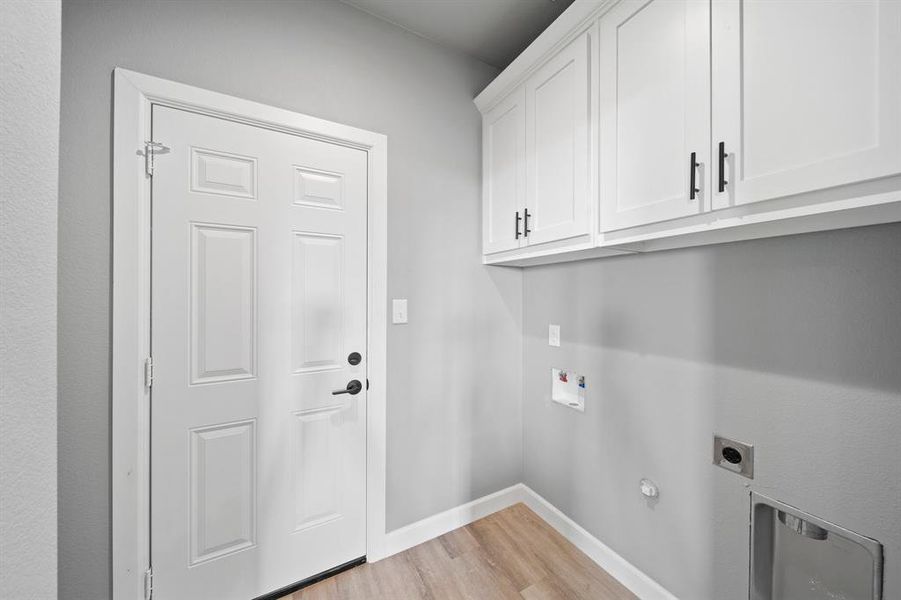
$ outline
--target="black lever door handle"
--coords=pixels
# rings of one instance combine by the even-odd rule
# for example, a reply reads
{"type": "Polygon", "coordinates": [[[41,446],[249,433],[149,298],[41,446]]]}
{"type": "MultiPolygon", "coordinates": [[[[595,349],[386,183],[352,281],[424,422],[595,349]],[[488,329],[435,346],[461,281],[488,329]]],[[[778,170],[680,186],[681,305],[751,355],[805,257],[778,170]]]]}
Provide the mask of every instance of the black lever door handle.
{"type": "Polygon", "coordinates": [[[520,222],[522,221],[522,217],[520,215],[519,211],[516,211],[515,216],[515,239],[519,239],[521,237],[520,226],[520,222]]]}
{"type": "Polygon", "coordinates": [[[332,391],[332,395],[348,394],[352,395],[356,395],[361,391],[363,386],[359,380],[351,380],[347,385],[345,389],[341,389],[332,391]]]}
{"type": "Polygon", "coordinates": [[[725,163],[728,155],[725,151],[725,142],[719,142],[718,152],[719,160],[718,158],[719,171],[718,190],[720,193],[724,192],[728,182],[725,178],[725,163]]]}
{"type": "Polygon", "coordinates": [[[692,152],[690,155],[690,193],[689,200],[695,200],[697,194],[701,191],[697,186],[696,178],[697,170],[699,165],[696,158],[696,152],[692,152]]]}

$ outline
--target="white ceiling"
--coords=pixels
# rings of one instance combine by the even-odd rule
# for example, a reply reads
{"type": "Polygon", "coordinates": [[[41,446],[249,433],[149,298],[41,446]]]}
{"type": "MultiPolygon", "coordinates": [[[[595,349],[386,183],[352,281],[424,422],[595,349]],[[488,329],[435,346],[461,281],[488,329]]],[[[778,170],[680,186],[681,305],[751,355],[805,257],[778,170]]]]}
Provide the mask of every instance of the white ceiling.
{"type": "Polygon", "coordinates": [[[459,50],[501,69],[505,67],[561,13],[571,4],[573,0],[341,0],[349,4],[428,39],[459,50]]]}

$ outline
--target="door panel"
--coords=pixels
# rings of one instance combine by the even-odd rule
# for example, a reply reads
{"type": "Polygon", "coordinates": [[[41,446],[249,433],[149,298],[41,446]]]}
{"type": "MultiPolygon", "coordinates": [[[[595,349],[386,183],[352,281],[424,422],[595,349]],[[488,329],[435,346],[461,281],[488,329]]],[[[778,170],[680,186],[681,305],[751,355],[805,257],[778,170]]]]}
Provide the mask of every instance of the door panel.
{"type": "Polygon", "coordinates": [[[709,3],[696,0],[625,0],[600,19],[601,58],[600,70],[601,118],[601,179],[602,232],[695,214],[702,212],[707,192],[709,133],[709,3]],[[692,199],[689,191],[691,175],[690,155],[693,151],[699,165],[695,172],[697,192],[692,199]]]}
{"type": "Polygon", "coordinates": [[[343,185],[343,178],[341,174],[307,169],[295,166],[294,205],[327,208],[338,210],[344,210],[343,185]]]}
{"type": "Polygon", "coordinates": [[[153,138],[172,150],[157,159],[153,178],[152,343],[154,362],[151,430],[151,552],[155,596],[169,600],[205,598],[247,600],[365,555],[365,389],[356,395],[331,395],[352,380],[366,380],[366,154],[361,151],[170,108],[153,106],[153,138]],[[359,365],[349,365],[347,355],[354,350],[364,355],[359,365]]]}
{"type": "Polygon", "coordinates": [[[590,233],[589,180],[590,137],[589,50],[590,38],[588,33],[584,33],[531,76],[526,84],[526,113],[527,193],[526,203],[530,213],[529,226],[530,231],[525,240],[529,245],[568,238],[590,233]]]}
{"type": "Polygon", "coordinates": [[[722,177],[728,182],[723,192],[715,191],[713,208],[722,208],[826,188],[901,173],[901,3],[891,0],[811,0],[803,2],[768,2],[760,0],[728,0],[713,3],[713,141],[716,149],[722,140],[727,156],[722,177]]]}
{"type": "Polygon", "coordinates": [[[337,407],[327,407],[322,409],[314,409],[296,412],[293,432],[295,485],[293,492],[295,508],[295,531],[301,531],[340,518],[342,514],[340,481],[336,474],[341,472],[343,448],[337,432],[341,429],[342,411],[337,407]]]}
{"type": "Polygon", "coordinates": [[[191,452],[190,469],[191,485],[190,528],[192,548],[190,566],[192,566],[256,545],[256,459],[255,420],[191,429],[191,452]]]}
{"type": "Polygon", "coordinates": [[[256,270],[256,231],[252,228],[231,227],[191,223],[191,344],[192,384],[252,378],[256,373],[256,337],[257,319],[255,301],[257,291],[256,270]]]}
{"type": "Polygon", "coordinates": [[[294,373],[308,373],[342,368],[347,353],[343,345],[344,315],[344,277],[343,270],[344,238],[340,236],[293,232],[292,297],[292,352],[294,373]]]}
{"type": "Polygon", "coordinates": [[[191,185],[191,190],[200,193],[205,193],[251,199],[256,197],[256,158],[235,155],[196,148],[192,148],[191,185]]]}
{"type": "Polygon", "coordinates": [[[483,117],[484,154],[483,159],[483,252],[487,254],[519,248],[522,238],[515,233],[523,228],[516,220],[517,212],[521,218],[526,205],[525,196],[525,103],[524,88],[519,88],[483,117]]]}

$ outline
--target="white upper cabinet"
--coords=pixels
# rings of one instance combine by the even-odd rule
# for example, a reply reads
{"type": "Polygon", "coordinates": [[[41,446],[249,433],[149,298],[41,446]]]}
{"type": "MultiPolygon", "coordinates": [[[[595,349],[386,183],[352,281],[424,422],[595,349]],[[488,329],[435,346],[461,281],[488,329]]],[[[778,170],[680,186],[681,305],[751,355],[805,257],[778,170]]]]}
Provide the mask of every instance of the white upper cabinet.
{"type": "Polygon", "coordinates": [[[901,3],[896,0],[813,0],[776,2],[761,0],[714,0],[712,7],[713,184],[713,208],[724,208],[849,184],[901,173],[901,3]],[[720,141],[726,156],[720,170],[720,141]]]}
{"type": "Polygon", "coordinates": [[[483,115],[484,197],[484,263],[521,266],[901,221],[901,0],[581,0],[574,2],[474,100],[483,115]]]}
{"type": "Polygon", "coordinates": [[[601,161],[600,182],[602,202],[601,231],[609,231],[696,214],[702,211],[709,196],[710,96],[709,67],[710,2],[694,0],[624,0],[600,19],[600,78],[601,161]]]}
{"type": "Polygon", "coordinates": [[[526,165],[525,138],[525,95],[522,87],[503,100],[483,117],[483,253],[489,254],[518,248],[523,237],[523,225],[525,205],[525,169],[526,165]]]}
{"type": "Polygon", "coordinates": [[[526,82],[526,130],[527,180],[526,203],[528,231],[526,241],[530,245],[576,237],[589,234],[591,209],[589,172],[591,111],[589,69],[590,36],[586,31],[538,69],[526,82]]]}

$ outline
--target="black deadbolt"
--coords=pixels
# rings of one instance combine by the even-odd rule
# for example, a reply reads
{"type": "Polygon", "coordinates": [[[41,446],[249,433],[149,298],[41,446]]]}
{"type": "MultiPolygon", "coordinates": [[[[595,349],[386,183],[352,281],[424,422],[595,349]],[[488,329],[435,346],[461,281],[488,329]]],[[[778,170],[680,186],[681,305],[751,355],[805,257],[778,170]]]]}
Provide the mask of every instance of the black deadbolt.
{"type": "Polygon", "coordinates": [[[733,447],[727,446],[722,449],[722,455],[725,460],[733,464],[737,464],[741,463],[742,459],[742,455],[737,449],[733,447]]]}
{"type": "Polygon", "coordinates": [[[350,365],[357,365],[361,362],[362,358],[360,353],[356,352],[353,352],[348,355],[348,361],[350,365]]]}

